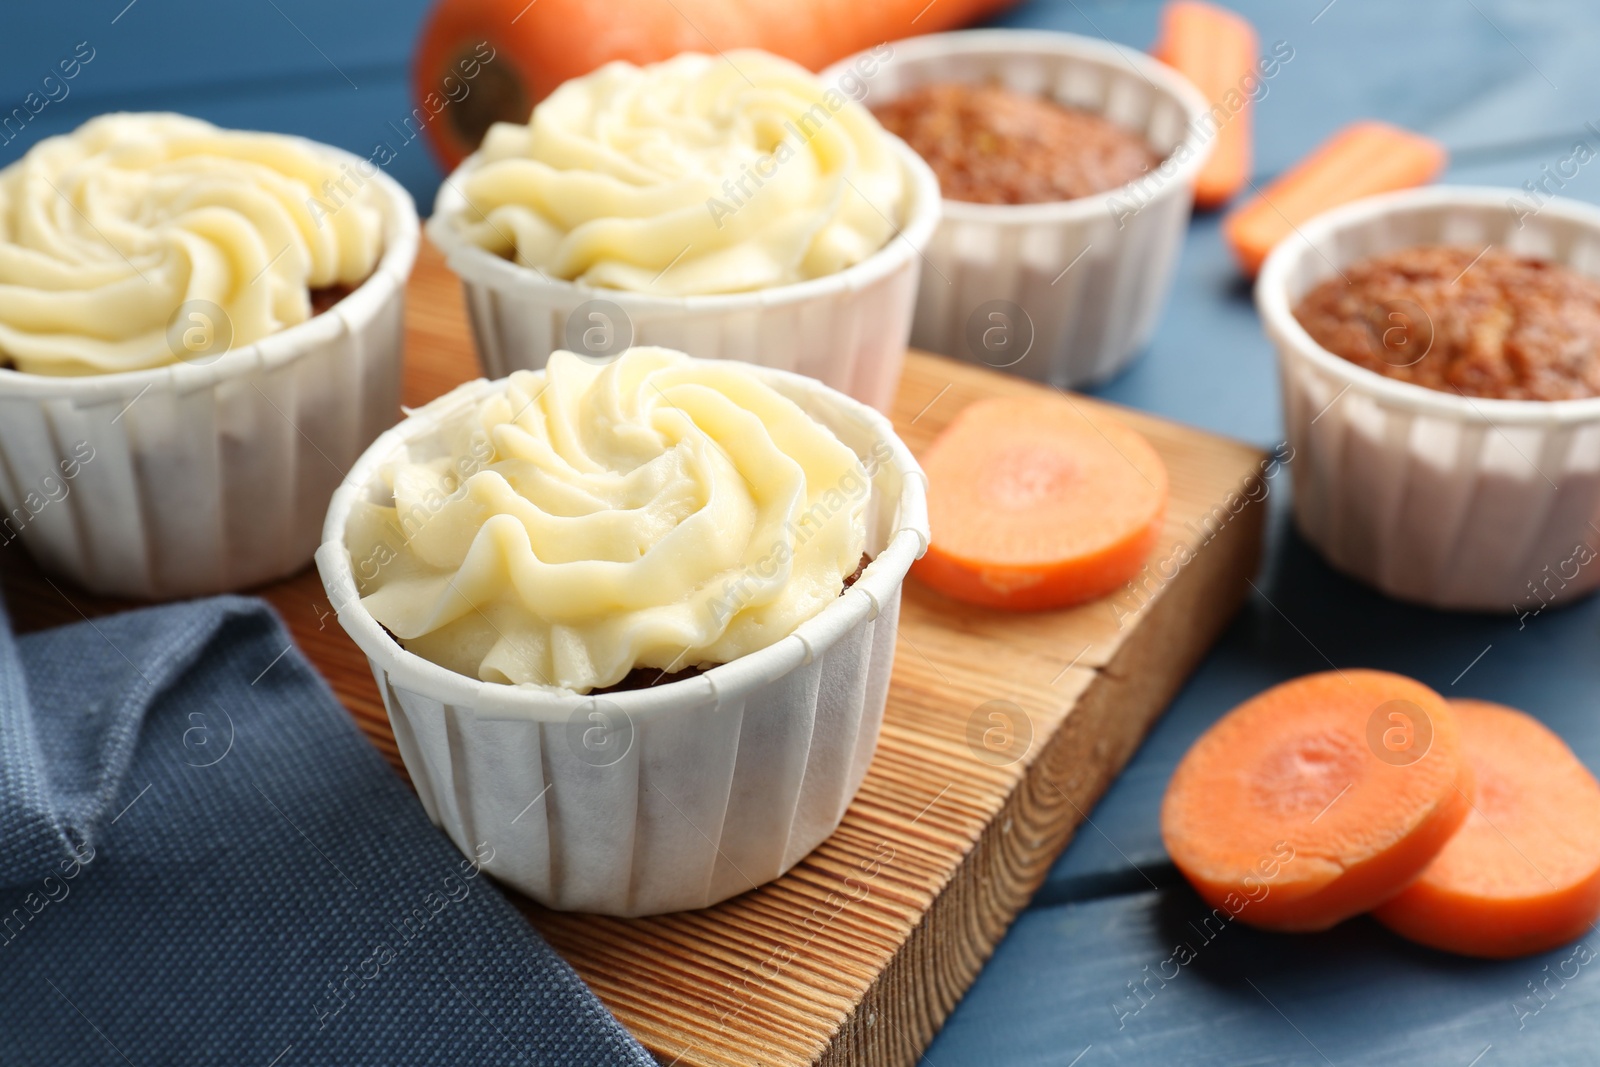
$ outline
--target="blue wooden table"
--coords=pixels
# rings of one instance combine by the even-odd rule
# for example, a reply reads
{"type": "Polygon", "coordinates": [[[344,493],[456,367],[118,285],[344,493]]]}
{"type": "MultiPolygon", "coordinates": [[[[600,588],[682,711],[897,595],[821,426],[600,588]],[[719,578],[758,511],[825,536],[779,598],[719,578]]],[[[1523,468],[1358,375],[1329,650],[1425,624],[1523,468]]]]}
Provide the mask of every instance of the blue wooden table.
{"type": "MultiPolygon", "coordinates": [[[[1362,918],[1321,936],[1287,938],[1230,926],[1209,939],[1195,928],[1204,909],[1172,870],[1159,841],[1157,811],[1167,779],[1186,746],[1218,715],[1261,688],[1308,671],[1369,665],[1409,673],[1451,696],[1474,696],[1521,706],[1555,728],[1592,768],[1600,765],[1600,600],[1527,618],[1442,614],[1393,603],[1330,571],[1288,527],[1284,481],[1268,497],[1275,514],[1261,588],[1082,829],[925,1057],[932,1067],[997,1064],[1090,1067],[1115,1064],[1432,1064],[1464,1066],[1600,1064],[1600,935],[1541,957],[1498,963],[1470,962],[1408,945],[1362,918]],[[1182,968],[1167,962],[1181,941],[1196,951],[1182,968]]],[[[421,143],[398,144],[396,128],[410,111],[406,67],[424,0],[133,0],[100,0],[76,5],[16,5],[0,35],[0,164],[33,142],[105,110],[175,108],[227,125],[293,131],[367,155],[379,139],[399,147],[389,169],[427,208],[440,175],[421,143]],[[64,87],[42,81],[75,52],[94,55],[64,87]],[[33,91],[50,101],[24,121],[3,122],[33,91]]],[[[1257,180],[1281,170],[1337,126],[1360,117],[1384,118],[1441,138],[1453,151],[1449,182],[1522,186],[1568,155],[1579,138],[1599,150],[1600,68],[1600,8],[1584,0],[1232,0],[1258,24],[1264,42],[1286,41],[1294,52],[1257,107],[1257,180]]],[[[1170,305],[1148,353],[1101,396],[1271,447],[1282,434],[1272,353],[1210,216],[1195,220],[1170,305]]],[[[1155,36],[1158,0],[1034,0],[1001,19],[1004,24],[1065,29],[1143,49],[1155,36]]],[[[1600,162],[1568,181],[1564,194],[1600,203],[1600,162]]]]}

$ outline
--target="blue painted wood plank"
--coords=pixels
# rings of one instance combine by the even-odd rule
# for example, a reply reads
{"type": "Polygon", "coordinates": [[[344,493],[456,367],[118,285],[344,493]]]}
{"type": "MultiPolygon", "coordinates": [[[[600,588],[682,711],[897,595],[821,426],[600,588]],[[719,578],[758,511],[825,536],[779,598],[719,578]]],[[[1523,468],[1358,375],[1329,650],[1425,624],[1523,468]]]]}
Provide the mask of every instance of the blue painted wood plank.
{"type": "Polygon", "coordinates": [[[1595,1063],[1592,1022],[1600,1002],[1600,939],[1591,938],[1537,957],[1501,962],[1466,960],[1409,944],[1362,917],[1321,935],[1269,935],[1215,914],[1185,887],[1031,910],[1022,916],[920,1062],[931,1067],[1069,1067],[1182,1064],[1186,1067],[1420,1065],[1499,1067],[1509,1064],[1573,1067],[1595,1063]]]}
{"type": "Polygon", "coordinates": [[[423,145],[403,141],[403,124],[413,108],[409,78],[410,56],[427,0],[346,0],[336,5],[307,0],[256,0],[225,4],[193,0],[106,0],[90,5],[22,5],[7,14],[7,27],[0,35],[0,165],[11,162],[41,137],[67,132],[94,115],[113,110],[172,110],[194,115],[231,127],[295,133],[369,156],[382,138],[396,150],[387,170],[429,209],[441,172],[423,145]]]}
{"type": "Polygon", "coordinates": [[[8,4],[0,44],[0,105],[10,109],[82,41],[96,54],[72,86],[72,95],[93,102],[97,111],[129,107],[125,101],[147,93],[170,94],[187,90],[199,97],[236,84],[269,106],[276,92],[302,82],[337,83],[354,92],[364,91],[371,71],[395,72],[409,65],[418,26],[430,0],[230,0],[94,0],[84,4],[8,4]]]}

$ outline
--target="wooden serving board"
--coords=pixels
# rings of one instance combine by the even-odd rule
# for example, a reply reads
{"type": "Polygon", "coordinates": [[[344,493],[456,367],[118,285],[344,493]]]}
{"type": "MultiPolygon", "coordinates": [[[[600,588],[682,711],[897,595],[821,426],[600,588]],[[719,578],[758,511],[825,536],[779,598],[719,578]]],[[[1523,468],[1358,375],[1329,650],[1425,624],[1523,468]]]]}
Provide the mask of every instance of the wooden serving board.
{"type": "MultiPolygon", "coordinates": [[[[556,912],[522,901],[527,917],[571,963],[621,1021],[666,1065],[913,1065],[1077,827],[1241,602],[1261,549],[1262,508],[1238,503],[1259,471],[1260,454],[1250,447],[1127,410],[1118,415],[1147,436],[1170,468],[1172,498],[1163,538],[1141,587],[1076,610],[1020,616],[964,606],[907,581],[900,621],[901,638],[879,748],[863,786],[837,832],[782,879],[706,910],[634,921],[556,912]]],[[[375,745],[403,772],[388,721],[365,659],[336,623],[316,574],[310,570],[260,592],[279,609],[301,646],[375,745]]],[[[410,286],[405,399],[415,406],[478,374],[457,283],[426,245],[410,286]]],[[[911,353],[894,412],[896,427],[916,453],[963,407],[980,397],[1035,392],[1040,386],[946,358],[911,353]]],[[[43,581],[17,554],[2,560],[8,602],[21,630],[59,624],[124,606],[43,581]]],[[[1072,396],[1086,410],[1106,405],[1072,396]]]]}

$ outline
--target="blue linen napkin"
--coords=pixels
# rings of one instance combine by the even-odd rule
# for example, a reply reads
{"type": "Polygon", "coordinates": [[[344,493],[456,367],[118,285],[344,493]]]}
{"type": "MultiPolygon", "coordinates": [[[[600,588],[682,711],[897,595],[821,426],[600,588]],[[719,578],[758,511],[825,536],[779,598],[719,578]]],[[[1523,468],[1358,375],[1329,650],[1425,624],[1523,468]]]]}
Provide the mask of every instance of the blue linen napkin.
{"type": "Polygon", "coordinates": [[[430,824],[418,802],[360,734],[264,602],[226,597],[141,610],[15,639],[0,609],[0,1020],[0,1065],[374,1065],[423,1064],[644,1065],[654,1063],[476,867],[430,824]]]}

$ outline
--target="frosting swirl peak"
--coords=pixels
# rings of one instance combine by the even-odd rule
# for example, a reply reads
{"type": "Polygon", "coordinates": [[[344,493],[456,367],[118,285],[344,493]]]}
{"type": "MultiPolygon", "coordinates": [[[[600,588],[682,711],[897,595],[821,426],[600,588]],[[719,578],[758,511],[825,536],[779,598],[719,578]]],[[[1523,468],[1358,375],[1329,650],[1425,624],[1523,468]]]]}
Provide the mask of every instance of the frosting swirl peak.
{"type": "Polygon", "coordinates": [[[860,457],[803,409],[736,363],[696,360],[664,349],[634,348],[603,367],[558,351],[543,372],[517,371],[495,392],[440,422],[431,444],[388,466],[393,502],[357,504],[345,534],[363,604],[408,650],[469,677],[586,692],[620,682],[635,666],[671,671],[721,664],[776,643],[837,598],[862,556],[870,482],[860,457]]]}
{"type": "Polygon", "coordinates": [[[717,56],[689,53],[644,68],[618,61],[564,84],[537,106],[528,125],[498,124],[491,129],[459,190],[468,204],[451,221],[473,243],[551,276],[597,286],[674,296],[740,292],[799,282],[846,269],[880,249],[893,236],[907,209],[908,183],[891,138],[860,103],[787,60],[753,49],[717,56]]]}
{"type": "Polygon", "coordinates": [[[28,373],[77,375],[140,370],[245,345],[311,317],[310,290],[360,284],[373,272],[383,247],[383,213],[376,190],[359,170],[299,139],[273,134],[222,130],[204,121],[175,114],[121,113],[97,117],[71,133],[43,140],[0,173],[0,360],[28,373]],[[211,331],[192,343],[184,310],[203,309],[197,323],[211,331]]]}

